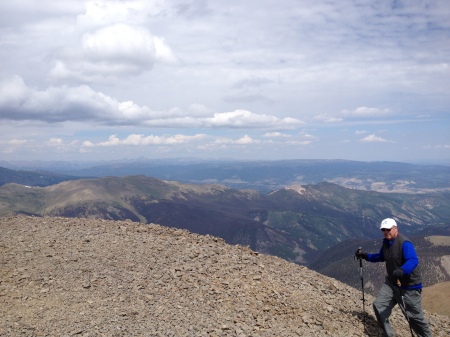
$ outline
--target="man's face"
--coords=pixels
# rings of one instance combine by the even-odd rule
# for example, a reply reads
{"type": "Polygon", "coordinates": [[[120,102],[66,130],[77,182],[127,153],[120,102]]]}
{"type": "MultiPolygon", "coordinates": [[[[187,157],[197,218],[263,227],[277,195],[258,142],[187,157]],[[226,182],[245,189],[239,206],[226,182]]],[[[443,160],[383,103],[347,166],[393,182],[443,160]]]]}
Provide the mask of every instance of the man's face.
{"type": "Polygon", "coordinates": [[[396,238],[398,234],[398,231],[397,226],[393,226],[390,230],[388,229],[382,229],[382,233],[383,233],[385,239],[390,240],[392,240],[396,238]]]}

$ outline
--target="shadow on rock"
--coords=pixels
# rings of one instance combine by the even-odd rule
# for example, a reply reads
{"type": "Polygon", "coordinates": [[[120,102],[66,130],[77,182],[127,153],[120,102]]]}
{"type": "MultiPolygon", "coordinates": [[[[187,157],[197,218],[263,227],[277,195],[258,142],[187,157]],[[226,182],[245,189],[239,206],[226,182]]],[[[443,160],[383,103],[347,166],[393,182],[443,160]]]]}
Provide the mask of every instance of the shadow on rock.
{"type": "Polygon", "coordinates": [[[359,319],[360,319],[364,326],[364,331],[366,336],[373,337],[377,337],[381,336],[380,330],[376,318],[369,314],[365,312],[357,311],[352,311],[351,314],[359,319]]]}

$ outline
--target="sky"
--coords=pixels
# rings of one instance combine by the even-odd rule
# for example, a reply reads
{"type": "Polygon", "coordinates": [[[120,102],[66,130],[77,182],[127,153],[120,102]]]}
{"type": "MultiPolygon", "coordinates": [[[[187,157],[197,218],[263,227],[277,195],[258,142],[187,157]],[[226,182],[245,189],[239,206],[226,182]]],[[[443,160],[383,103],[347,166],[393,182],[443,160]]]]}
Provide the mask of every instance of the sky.
{"type": "Polygon", "coordinates": [[[341,159],[369,161],[428,162],[450,164],[450,2],[446,0],[381,1],[377,0],[263,0],[259,1],[157,0],[86,1],[76,0],[16,0],[0,2],[0,160],[11,161],[53,160],[74,161],[115,160],[141,158],[188,158],[260,160],[298,159],[341,159]]]}

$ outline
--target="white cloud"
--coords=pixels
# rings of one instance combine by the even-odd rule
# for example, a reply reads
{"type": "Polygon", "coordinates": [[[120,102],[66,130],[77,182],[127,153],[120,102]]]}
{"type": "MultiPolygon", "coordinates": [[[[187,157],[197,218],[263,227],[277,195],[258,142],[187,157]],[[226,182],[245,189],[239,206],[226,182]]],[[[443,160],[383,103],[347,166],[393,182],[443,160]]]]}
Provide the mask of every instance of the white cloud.
{"type": "Polygon", "coordinates": [[[379,108],[359,107],[352,110],[343,110],[335,114],[335,115],[328,113],[319,114],[312,117],[312,120],[318,121],[326,123],[339,123],[344,122],[350,120],[358,120],[362,119],[366,120],[383,117],[390,116],[394,114],[390,109],[386,108],[381,109],[379,108]]]}
{"type": "Polygon", "coordinates": [[[383,143],[388,142],[387,140],[377,136],[373,134],[372,134],[360,139],[361,142],[370,143],[383,143]]]}
{"type": "Polygon", "coordinates": [[[217,137],[214,141],[210,146],[221,145],[243,145],[258,144],[262,142],[259,140],[254,139],[247,135],[245,135],[240,138],[236,139],[230,138],[221,137],[217,137]]]}
{"type": "Polygon", "coordinates": [[[270,115],[258,114],[245,110],[213,113],[201,104],[191,105],[187,112],[177,108],[166,111],[154,111],[145,106],[140,106],[131,101],[119,102],[114,98],[100,92],[96,92],[86,85],[74,87],[51,87],[42,92],[28,87],[20,77],[15,76],[0,83],[0,117],[7,120],[40,120],[48,122],[61,122],[74,120],[81,121],[87,121],[101,124],[116,125],[132,125],[136,124],[150,126],[165,127],[238,128],[269,128],[294,129],[303,124],[300,120],[288,117],[280,118],[270,115]]]}
{"type": "Polygon", "coordinates": [[[302,121],[294,118],[278,118],[274,116],[262,114],[258,114],[245,110],[237,110],[229,112],[218,112],[209,117],[205,117],[203,116],[197,117],[189,115],[175,116],[168,115],[151,118],[142,121],[142,125],[157,127],[173,127],[184,128],[188,127],[205,128],[225,128],[238,129],[242,128],[261,129],[271,128],[286,129],[294,129],[304,124],[302,121]]]}
{"type": "Polygon", "coordinates": [[[308,140],[301,141],[299,140],[291,140],[287,142],[287,144],[292,145],[308,145],[312,143],[312,141],[308,140]]]}
{"type": "Polygon", "coordinates": [[[116,100],[101,93],[97,93],[87,86],[80,86],[71,88],[65,87],[50,87],[44,91],[40,91],[26,86],[23,80],[18,76],[14,76],[0,83],[0,118],[7,120],[39,120],[49,122],[58,122],[72,120],[86,120],[105,119],[111,110],[120,111],[118,108],[119,103],[116,100]]]}
{"type": "Polygon", "coordinates": [[[379,108],[359,107],[353,110],[342,110],[341,114],[346,117],[357,117],[366,118],[383,117],[392,114],[392,110],[385,108],[381,109],[379,108]]]}
{"type": "Polygon", "coordinates": [[[27,140],[23,139],[14,139],[7,142],[9,143],[7,144],[16,146],[21,145],[27,143],[27,140]]]}
{"type": "Polygon", "coordinates": [[[259,141],[253,139],[249,136],[248,135],[244,135],[243,137],[239,139],[234,142],[235,144],[246,145],[250,144],[259,143],[259,141]]]}
{"type": "MultiPolygon", "coordinates": [[[[3,151],[15,149],[17,156],[41,158],[44,152],[62,154],[59,148],[74,149],[84,140],[81,152],[95,160],[100,153],[106,157],[120,155],[113,146],[97,146],[109,142],[106,137],[120,132],[119,144],[162,143],[149,149],[148,157],[162,149],[174,156],[192,155],[202,142],[209,155],[233,157],[244,152],[245,147],[273,148],[275,156],[290,158],[305,156],[380,158],[396,153],[395,159],[420,156],[449,157],[444,145],[431,151],[421,150],[422,144],[448,144],[444,129],[448,122],[448,79],[450,75],[449,56],[450,8],[445,1],[425,1],[411,2],[299,0],[291,6],[282,6],[275,0],[260,2],[244,1],[87,0],[43,1],[0,1],[0,131],[3,136],[3,151]],[[389,144],[390,150],[377,153],[359,153],[353,142],[337,149],[335,139],[349,139],[352,132],[362,141],[389,144]],[[206,139],[195,142],[169,146],[170,136],[156,131],[179,128],[175,133],[194,135],[207,128],[211,134],[206,139]],[[298,130],[306,124],[302,121],[311,122],[316,138],[308,138],[298,130]],[[26,138],[27,143],[12,145],[7,142],[26,138]],[[396,134],[396,143],[379,136],[396,134]],[[410,138],[412,128],[419,137],[410,138]],[[419,151],[405,151],[405,145],[419,151]],[[287,140],[297,143],[285,147],[287,140]],[[222,144],[213,142],[224,137],[222,144]]],[[[129,155],[142,156],[139,146],[128,146],[129,155]]],[[[266,150],[252,152],[253,156],[266,156],[266,150]]],[[[77,153],[77,158],[89,158],[77,153]]]]}
{"type": "Polygon", "coordinates": [[[89,141],[83,141],[82,144],[82,148],[88,148],[95,147],[95,144],[93,142],[89,141]]]}
{"type": "Polygon", "coordinates": [[[219,113],[215,113],[213,117],[203,119],[202,122],[203,126],[212,127],[223,127],[240,128],[244,127],[249,128],[265,128],[269,127],[290,128],[295,128],[303,124],[303,122],[297,119],[288,117],[282,118],[278,118],[274,116],[262,114],[258,114],[245,110],[235,110],[235,111],[219,113]]]}
{"type": "Polygon", "coordinates": [[[263,135],[263,137],[272,138],[288,138],[292,137],[291,135],[282,133],[280,132],[268,132],[263,135]]]}
{"type": "Polygon", "coordinates": [[[185,143],[202,140],[207,136],[203,134],[197,134],[193,136],[181,135],[180,134],[172,136],[154,136],[156,135],[145,136],[141,134],[132,134],[122,140],[115,135],[111,135],[108,140],[108,141],[95,144],[91,142],[86,142],[82,144],[87,147],[91,147],[95,145],[100,146],[117,146],[122,145],[137,146],[160,145],[173,145],[185,143]]]}
{"type": "Polygon", "coordinates": [[[170,49],[160,37],[153,37],[149,31],[143,27],[136,27],[121,23],[104,27],[92,33],[86,33],[82,40],[81,45],[85,55],[93,62],[100,62],[141,64],[145,67],[151,67],[156,60],[163,62],[173,62],[176,60],[170,49]]]}
{"type": "Polygon", "coordinates": [[[185,145],[196,146],[203,149],[211,149],[222,146],[234,146],[232,145],[244,146],[261,143],[261,141],[246,135],[236,139],[209,136],[205,134],[185,135],[180,134],[160,136],[156,135],[130,134],[130,135],[122,139],[115,135],[110,135],[107,141],[95,143],[91,141],[84,141],[81,147],[81,151],[90,151],[89,149],[96,147],[134,146],[134,147],[157,146],[170,146],[185,145]],[[212,141],[208,143],[208,139],[212,139],[212,141]]]}
{"type": "Polygon", "coordinates": [[[311,134],[307,133],[302,133],[298,136],[304,139],[310,139],[315,140],[319,137],[317,137],[311,134]]]}
{"type": "Polygon", "coordinates": [[[131,11],[143,9],[136,6],[140,2],[132,1],[134,2],[105,1],[99,1],[87,1],[84,13],[77,16],[77,24],[80,26],[88,26],[97,25],[105,26],[115,22],[121,22],[130,18],[131,11]]]}
{"type": "Polygon", "coordinates": [[[123,23],[118,23],[103,27],[94,31],[85,33],[80,42],[80,46],[72,46],[72,53],[66,48],[65,52],[61,53],[50,73],[53,78],[60,81],[67,80],[85,82],[95,82],[121,78],[138,75],[145,71],[151,70],[156,63],[174,64],[178,62],[172,50],[161,37],[153,36],[147,28],[140,26],[135,26],[123,23]]]}
{"type": "Polygon", "coordinates": [[[308,145],[318,140],[319,139],[318,137],[306,132],[301,132],[301,133],[297,135],[296,139],[289,140],[287,143],[287,144],[292,145],[299,145],[303,146],[308,145]]]}
{"type": "Polygon", "coordinates": [[[50,146],[60,146],[64,145],[64,143],[62,139],[60,138],[52,138],[46,143],[50,146]]]}
{"type": "MultiPolygon", "coordinates": [[[[29,91],[24,82],[22,78],[18,76],[12,76],[11,78],[1,81],[0,82],[0,105],[1,111],[8,108],[13,107],[18,107],[28,94],[29,91]]],[[[2,113],[6,114],[6,110],[2,113]]]]}
{"type": "Polygon", "coordinates": [[[311,118],[312,121],[317,121],[327,123],[338,123],[343,121],[343,118],[335,116],[333,116],[330,114],[318,114],[320,115],[316,115],[311,118]]]}

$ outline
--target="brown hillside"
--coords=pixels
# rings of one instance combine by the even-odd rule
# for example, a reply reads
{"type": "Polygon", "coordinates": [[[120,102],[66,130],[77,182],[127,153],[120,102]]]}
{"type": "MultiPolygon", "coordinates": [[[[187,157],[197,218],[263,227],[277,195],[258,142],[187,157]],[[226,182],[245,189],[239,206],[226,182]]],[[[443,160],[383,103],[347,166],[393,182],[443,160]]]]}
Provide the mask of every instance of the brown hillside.
{"type": "MultiPolygon", "coordinates": [[[[0,336],[241,336],[377,336],[377,329],[371,307],[372,297],[366,294],[368,316],[363,320],[361,293],[347,285],[276,257],[258,254],[245,247],[227,245],[223,240],[209,236],[202,236],[181,230],[129,222],[59,218],[9,217],[0,219],[0,318],[0,336]]],[[[450,318],[427,313],[434,336],[450,336],[450,318]]],[[[410,336],[406,321],[397,308],[391,318],[399,336],[410,336]]]]}
{"type": "Polygon", "coordinates": [[[425,310],[442,315],[450,316],[450,303],[449,299],[450,289],[450,282],[443,282],[423,289],[423,306],[425,310]]]}

